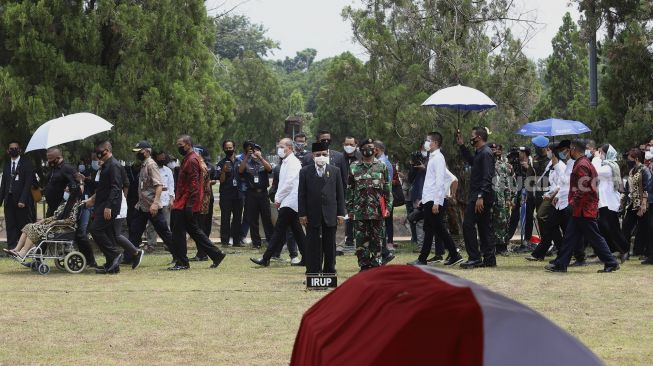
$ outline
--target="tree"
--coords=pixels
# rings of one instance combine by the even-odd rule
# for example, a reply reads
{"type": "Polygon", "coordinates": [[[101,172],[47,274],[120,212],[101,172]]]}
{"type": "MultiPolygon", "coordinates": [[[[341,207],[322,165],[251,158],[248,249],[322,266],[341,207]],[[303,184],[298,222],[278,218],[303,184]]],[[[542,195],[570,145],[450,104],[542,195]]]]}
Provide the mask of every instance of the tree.
{"type": "MultiPolygon", "coordinates": [[[[99,2],[19,2],[0,0],[0,34],[2,38],[0,72],[0,121],[11,121],[8,129],[12,136],[4,135],[5,139],[18,136],[25,139],[43,122],[61,115],[84,111],[93,112],[114,123],[115,127],[107,136],[114,141],[116,156],[128,159],[132,156],[131,147],[137,140],[147,138],[158,148],[171,150],[178,134],[189,133],[207,147],[218,147],[223,125],[233,120],[233,98],[220,87],[212,73],[215,63],[211,51],[214,30],[202,1],[161,0],[156,2],[111,0],[99,2]]],[[[92,139],[71,147],[90,149],[92,139]]]]}
{"type": "Polygon", "coordinates": [[[214,48],[214,53],[222,58],[233,59],[237,57],[242,56],[245,51],[250,51],[260,57],[267,56],[273,49],[279,49],[279,43],[265,36],[267,31],[261,24],[252,24],[247,16],[241,15],[218,15],[214,20],[216,28],[216,40],[214,48]]]}
{"type": "Polygon", "coordinates": [[[317,54],[316,50],[311,48],[307,48],[307,49],[297,52],[295,57],[291,59],[292,58],[286,57],[282,62],[281,60],[277,61],[277,65],[283,68],[286,72],[290,73],[296,71],[306,71],[310,67],[314,60],[317,54]]]}

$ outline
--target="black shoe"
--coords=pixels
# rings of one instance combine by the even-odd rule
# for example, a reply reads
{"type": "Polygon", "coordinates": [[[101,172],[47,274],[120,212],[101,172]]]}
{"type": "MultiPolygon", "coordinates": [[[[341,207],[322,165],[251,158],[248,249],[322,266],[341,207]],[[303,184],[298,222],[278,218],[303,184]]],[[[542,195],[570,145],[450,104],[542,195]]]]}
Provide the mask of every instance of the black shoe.
{"type": "Polygon", "coordinates": [[[305,263],[304,259],[302,258],[300,262],[296,263],[291,263],[291,266],[295,266],[304,267],[306,266],[305,263]]]}
{"type": "Polygon", "coordinates": [[[393,260],[395,259],[395,255],[391,253],[386,256],[387,257],[382,258],[382,265],[385,265],[389,263],[393,260]]]}
{"type": "Polygon", "coordinates": [[[579,267],[586,266],[589,264],[584,260],[576,260],[568,266],[573,267],[579,267]]]}
{"type": "Polygon", "coordinates": [[[232,244],[232,247],[245,247],[245,245],[241,242],[236,243],[232,244]]]}
{"type": "Polygon", "coordinates": [[[189,261],[197,262],[204,261],[208,261],[208,256],[200,257],[197,256],[190,258],[189,261]]]}
{"type": "Polygon", "coordinates": [[[209,268],[217,268],[226,256],[226,255],[224,252],[220,251],[216,260],[213,261],[209,268]]]}
{"type": "Polygon", "coordinates": [[[133,258],[132,263],[132,268],[133,270],[139,267],[142,261],[145,251],[143,250],[139,250],[138,254],[133,258]]]}
{"type": "Polygon", "coordinates": [[[480,260],[468,260],[465,262],[460,264],[460,267],[464,269],[470,269],[479,268],[483,266],[483,262],[480,260]]]}
{"type": "Polygon", "coordinates": [[[436,254],[431,258],[427,259],[426,263],[436,262],[434,263],[439,263],[443,261],[443,259],[442,255],[438,255],[436,254]]]}
{"type": "Polygon", "coordinates": [[[604,268],[605,269],[598,270],[597,273],[609,273],[617,271],[620,267],[617,263],[617,265],[612,265],[608,266],[607,264],[604,268]]]}
{"type": "Polygon", "coordinates": [[[427,265],[427,263],[426,261],[422,261],[418,259],[417,260],[410,262],[407,263],[407,265],[427,265]]]}
{"type": "Polygon", "coordinates": [[[492,268],[497,267],[496,260],[484,260],[482,266],[484,268],[492,268]]]}
{"type": "Polygon", "coordinates": [[[649,257],[645,260],[641,261],[641,264],[644,265],[653,265],[653,256],[649,257]]]}
{"type": "Polygon", "coordinates": [[[553,272],[562,273],[567,272],[567,269],[565,268],[561,268],[557,266],[554,264],[549,264],[544,267],[544,268],[546,271],[553,272]]]}
{"type": "Polygon", "coordinates": [[[452,266],[456,265],[460,263],[464,260],[462,256],[458,255],[451,257],[443,264],[446,266],[452,266]]]}
{"type": "Polygon", "coordinates": [[[267,267],[270,265],[269,260],[266,261],[264,258],[260,258],[258,259],[254,258],[250,258],[250,262],[251,261],[256,264],[260,266],[267,267]]]}
{"type": "Polygon", "coordinates": [[[191,267],[184,265],[175,265],[173,266],[168,268],[168,270],[173,271],[187,270],[191,267]]]}
{"type": "Polygon", "coordinates": [[[543,258],[536,257],[532,255],[530,255],[524,258],[528,261],[542,261],[545,259],[543,258]]]}
{"type": "Polygon", "coordinates": [[[496,254],[500,256],[506,257],[510,256],[510,252],[509,254],[508,250],[500,250],[502,251],[497,251],[497,253],[496,254]]]}
{"type": "Polygon", "coordinates": [[[115,271],[120,265],[121,264],[124,257],[123,253],[120,253],[119,255],[114,258],[111,264],[107,267],[106,268],[106,273],[111,273],[115,271]]]}
{"type": "Polygon", "coordinates": [[[87,266],[88,268],[92,268],[96,269],[101,267],[95,262],[91,262],[93,263],[88,263],[87,266]]]}
{"type": "Polygon", "coordinates": [[[96,274],[117,274],[120,272],[120,268],[119,266],[112,270],[110,270],[104,267],[100,267],[95,270],[96,272],[96,274]]]}

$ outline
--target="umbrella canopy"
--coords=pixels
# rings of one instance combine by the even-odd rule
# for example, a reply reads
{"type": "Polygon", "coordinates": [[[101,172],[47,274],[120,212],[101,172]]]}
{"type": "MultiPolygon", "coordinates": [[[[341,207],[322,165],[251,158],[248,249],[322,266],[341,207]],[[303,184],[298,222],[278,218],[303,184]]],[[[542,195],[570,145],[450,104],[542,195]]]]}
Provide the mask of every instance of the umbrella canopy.
{"type": "Polygon", "coordinates": [[[456,86],[445,88],[438,91],[431,95],[426,101],[422,103],[422,106],[440,107],[454,109],[461,111],[474,111],[495,108],[496,104],[486,95],[482,92],[476,89],[459,85],[456,86]]]}
{"type": "Polygon", "coordinates": [[[590,132],[592,130],[582,122],[576,121],[551,118],[550,119],[527,123],[520,128],[516,133],[525,136],[551,136],[574,135],[590,132]]]}
{"type": "Polygon", "coordinates": [[[424,364],[455,365],[568,365],[583,366],[604,364],[593,353],[576,339],[530,308],[464,279],[426,266],[386,266],[358,274],[324,297],[304,314],[296,339],[291,361],[291,365],[401,365],[424,364]]]}
{"type": "Polygon", "coordinates": [[[69,115],[48,121],[39,127],[33,135],[25,151],[26,152],[42,149],[47,149],[51,147],[73,141],[81,140],[93,135],[110,130],[114,126],[102,118],[91,113],[84,112],[69,115]]]}

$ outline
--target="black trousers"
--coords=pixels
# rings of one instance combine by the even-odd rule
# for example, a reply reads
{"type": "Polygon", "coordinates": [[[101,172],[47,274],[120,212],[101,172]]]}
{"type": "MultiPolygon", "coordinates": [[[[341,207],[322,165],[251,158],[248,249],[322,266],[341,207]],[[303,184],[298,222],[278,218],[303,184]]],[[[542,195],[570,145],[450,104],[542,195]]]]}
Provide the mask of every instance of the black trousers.
{"type": "Polygon", "coordinates": [[[203,231],[206,235],[209,238],[212,230],[213,223],[213,219],[214,199],[212,196],[209,202],[208,213],[206,214],[201,214],[200,217],[200,225],[203,231]]]}
{"type": "MultiPolygon", "coordinates": [[[[297,243],[294,237],[292,230],[288,228],[285,234],[285,238],[280,239],[284,244],[285,241],[290,257],[293,258],[299,256],[298,248],[297,243]]],[[[283,245],[277,246],[277,248],[273,254],[273,257],[280,257],[282,249],[283,249],[283,245]]]]}
{"type": "MultiPolygon", "coordinates": [[[[411,241],[416,243],[417,241],[417,230],[416,223],[414,222],[409,222],[411,234],[411,241]]],[[[410,215],[415,209],[411,200],[407,200],[406,203],[406,207],[407,215],[410,215]]]]}
{"type": "Polygon", "coordinates": [[[81,232],[79,229],[76,233],[75,241],[80,252],[84,255],[86,259],[88,264],[95,264],[96,260],[93,251],[86,234],[81,232]]]}
{"type": "Polygon", "coordinates": [[[259,230],[259,216],[260,216],[265,234],[268,241],[270,240],[273,234],[273,227],[271,219],[271,212],[269,199],[265,190],[258,192],[253,189],[248,189],[245,202],[245,210],[248,216],[247,220],[250,227],[250,234],[253,246],[261,246],[262,241],[259,230]]]}
{"type": "Polygon", "coordinates": [[[264,261],[269,261],[271,257],[280,252],[286,240],[286,231],[290,228],[297,243],[300,253],[304,256],[305,245],[305,235],[302,227],[299,223],[299,217],[297,212],[288,207],[283,207],[279,209],[277,221],[272,234],[267,248],[263,256],[264,261]]]}
{"type": "MultiPolygon", "coordinates": [[[[172,234],[164,217],[163,210],[159,209],[156,215],[152,216],[149,212],[144,212],[141,210],[137,209],[133,214],[129,232],[130,237],[129,239],[132,244],[140,243],[142,236],[146,229],[148,221],[151,223],[159,237],[163,240],[165,246],[169,248],[173,245],[173,241],[172,234]]],[[[129,259],[132,255],[125,254],[125,257],[129,259]]]]}
{"type": "Polygon", "coordinates": [[[5,198],[4,207],[5,222],[7,239],[7,245],[8,249],[12,249],[16,247],[18,241],[21,235],[21,231],[26,224],[34,222],[33,218],[32,208],[28,202],[24,208],[19,208],[17,199],[11,193],[5,198]]]}
{"type": "Polygon", "coordinates": [[[96,215],[90,227],[90,232],[94,240],[106,258],[107,264],[111,264],[116,257],[120,254],[116,241],[114,224],[115,220],[115,216],[109,220],[105,220],[103,213],[103,209],[96,210],[96,215]]]}
{"type": "MultiPolygon", "coordinates": [[[[526,194],[526,215],[524,227],[524,240],[530,240],[533,231],[535,202],[534,196],[530,194],[526,194]]],[[[506,239],[505,241],[508,242],[514,235],[519,224],[520,220],[521,205],[522,201],[522,197],[521,192],[517,198],[516,203],[516,207],[512,210],[509,223],[509,226],[506,239]]],[[[487,202],[484,206],[488,207],[487,202]]]]}
{"type": "MultiPolygon", "coordinates": [[[[434,203],[432,201],[425,204],[423,209],[424,215],[424,239],[418,260],[425,262],[427,259],[430,253],[433,241],[434,235],[437,237],[437,242],[444,246],[452,257],[456,255],[456,246],[446,226],[445,219],[446,206],[440,206],[438,215],[432,213],[434,203]]],[[[436,254],[440,255],[444,254],[438,252],[438,248],[436,246],[436,254]]]]}
{"type": "Polygon", "coordinates": [[[234,244],[240,243],[241,237],[241,223],[243,211],[243,201],[240,197],[230,198],[221,196],[219,202],[221,213],[221,219],[220,236],[222,244],[225,245],[228,243],[230,238],[232,239],[234,244]]]}
{"type": "Polygon", "coordinates": [[[607,207],[603,207],[599,209],[599,216],[598,223],[600,231],[606,240],[611,251],[614,252],[627,253],[629,246],[624,236],[620,225],[618,212],[612,211],[607,207]]]}
{"type": "Polygon", "coordinates": [[[394,228],[393,223],[394,225],[393,214],[393,210],[390,211],[390,216],[384,219],[385,223],[386,231],[386,235],[387,243],[393,243],[394,237],[394,228]]]}
{"type": "MultiPolygon", "coordinates": [[[[139,250],[134,244],[134,242],[126,238],[123,234],[123,226],[126,222],[126,218],[114,219],[114,233],[116,241],[116,244],[122,248],[124,252],[125,259],[129,259],[133,258],[134,254],[139,250]]],[[[140,235],[139,240],[140,242],[140,235]]]]}
{"type": "Polygon", "coordinates": [[[491,264],[496,263],[495,252],[495,234],[494,236],[491,229],[492,223],[492,199],[484,199],[484,209],[482,213],[475,212],[476,200],[468,202],[464,213],[463,226],[463,235],[465,243],[465,248],[468,254],[469,260],[480,260],[482,255],[484,262],[491,264]],[[477,234],[480,236],[480,251],[479,248],[479,241],[477,234]]]}
{"type": "Polygon", "coordinates": [[[328,227],[323,221],[320,226],[315,226],[311,225],[307,226],[307,242],[305,248],[305,253],[306,273],[311,274],[323,273],[332,274],[337,273],[335,268],[336,262],[335,256],[336,252],[336,234],[337,226],[328,227]]]}
{"type": "Polygon", "coordinates": [[[187,242],[186,233],[190,236],[196,244],[197,248],[203,250],[213,261],[217,260],[221,251],[213,244],[200,227],[198,221],[199,215],[188,211],[176,210],[171,210],[171,220],[173,244],[170,248],[173,256],[176,260],[177,265],[189,266],[189,261],[187,255],[187,242]]]}
{"type": "Polygon", "coordinates": [[[633,255],[639,256],[644,254],[647,246],[646,243],[646,237],[649,233],[649,222],[648,218],[649,214],[648,211],[641,217],[637,216],[637,210],[628,210],[625,215],[622,225],[622,231],[627,245],[626,249],[630,252],[630,242],[636,228],[636,230],[633,251],[633,255]]]}
{"type": "Polygon", "coordinates": [[[592,247],[599,258],[606,266],[614,266],[618,264],[617,260],[611,253],[605,240],[599,231],[597,220],[592,218],[578,217],[572,217],[567,226],[562,246],[554,263],[557,267],[566,269],[569,264],[573,252],[579,248],[579,243],[582,243],[583,239],[587,240],[592,247]]]}
{"type": "Polygon", "coordinates": [[[531,254],[533,257],[540,258],[544,258],[552,242],[559,251],[563,241],[563,234],[566,230],[570,217],[570,208],[568,207],[562,210],[554,209],[545,222],[543,222],[542,230],[543,234],[541,242],[537,246],[531,254]]]}

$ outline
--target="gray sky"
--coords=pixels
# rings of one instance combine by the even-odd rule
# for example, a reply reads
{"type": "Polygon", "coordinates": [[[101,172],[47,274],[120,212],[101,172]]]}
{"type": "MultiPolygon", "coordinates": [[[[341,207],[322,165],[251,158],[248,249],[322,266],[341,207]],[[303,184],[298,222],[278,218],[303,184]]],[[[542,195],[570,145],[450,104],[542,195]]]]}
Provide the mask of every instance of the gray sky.
{"type": "MultiPolygon", "coordinates": [[[[353,0],[248,0],[207,0],[207,9],[211,10],[220,5],[222,11],[242,3],[234,12],[248,16],[252,22],[264,25],[268,30],[268,37],[280,42],[281,49],[276,51],[271,58],[282,59],[288,56],[293,57],[297,51],[307,48],[315,48],[318,52],[317,59],[334,56],[346,51],[350,51],[361,59],[368,59],[362,48],[353,43],[350,24],[342,20],[341,13],[342,8],[351,4],[355,5],[361,2],[353,0]]],[[[535,18],[542,25],[535,25],[534,36],[523,51],[533,60],[547,57],[551,52],[551,40],[561,24],[564,13],[569,11],[574,19],[578,20],[578,13],[575,7],[568,7],[569,0],[516,0],[517,6],[514,12],[521,13],[529,12],[525,16],[531,19],[535,18]]],[[[526,33],[523,25],[515,24],[513,28],[514,33],[523,37],[526,33]]]]}

